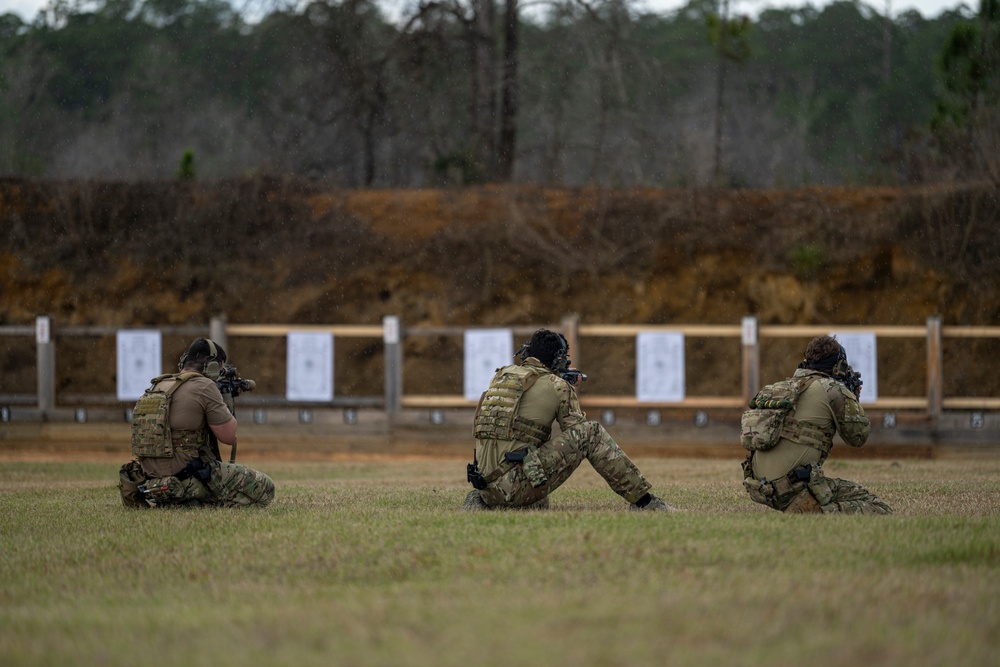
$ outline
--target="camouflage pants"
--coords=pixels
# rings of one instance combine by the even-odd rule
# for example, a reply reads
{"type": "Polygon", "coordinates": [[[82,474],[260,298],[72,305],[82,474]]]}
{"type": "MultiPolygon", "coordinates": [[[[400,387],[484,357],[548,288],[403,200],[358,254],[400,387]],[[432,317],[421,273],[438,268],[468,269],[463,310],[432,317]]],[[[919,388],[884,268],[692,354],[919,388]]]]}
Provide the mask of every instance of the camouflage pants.
{"type": "Polygon", "coordinates": [[[275,487],[270,477],[263,473],[248,467],[233,463],[215,461],[210,463],[211,475],[206,484],[193,477],[181,480],[175,477],[152,478],[146,481],[146,488],[151,489],[150,498],[158,505],[184,504],[196,501],[204,504],[225,507],[235,507],[255,505],[266,506],[274,499],[275,487]]]}
{"type": "Polygon", "coordinates": [[[615,492],[632,504],[650,490],[651,486],[602,425],[593,420],[574,426],[540,446],[531,446],[522,462],[511,465],[510,469],[479,492],[487,506],[521,507],[533,504],[545,498],[566,481],[586,458],[615,492]]]}
{"type": "MultiPolygon", "coordinates": [[[[858,483],[838,478],[829,478],[823,475],[821,467],[813,466],[812,478],[808,481],[785,482],[780,485],[776,482],[767,482],[763,484],[748,474],[744,481],[744,486],[752,500],[780,511],[785,511],[796,497],[802,492],[807,490],[817,502],[819,511],[825,514],[839,513],[850,514],[892,514],[892,508],[858,483]]],[[[744,464],[745,475],[748,469],[744,464]]]]}
{"type": "Polygon", "coordinates": [[[891,514],[892,510],[890,506],[859,484],[851,481],[837,478],[825,478],[832,494],[830,502],[821,505],[822,513],[869,514],[891,514]]]}

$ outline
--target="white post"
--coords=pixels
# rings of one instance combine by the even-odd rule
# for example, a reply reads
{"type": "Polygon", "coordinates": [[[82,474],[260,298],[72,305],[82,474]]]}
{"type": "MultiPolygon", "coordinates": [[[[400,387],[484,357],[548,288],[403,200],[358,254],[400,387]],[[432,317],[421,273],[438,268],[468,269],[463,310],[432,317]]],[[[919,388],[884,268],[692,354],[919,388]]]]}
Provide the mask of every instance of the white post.
{"type": "Polygon", "coordinates": [[[38,316],[36,320],[37,370],[37,392],[38,408],[44,421],[55,406],[55,344],[52,329],[52,319],[48,316],[38,316]]]}
{"type": "Polygon", "coordinates": [[[743,381],[742,394],[744,405],[748,404],[760,387],[760,356],[758,319],[754,316],[747,316],[742,318],[741,328],[742,352],[742,373],[743,381]]]}
{"type": "Polygon", "coordinates": [[[384,398],[385,408],[390,417],[398,414],[401,408],[403,380],[402,343],[402,327],[398,316],[384,316],[383,321],[383,334],[385,375],[384,398]]]}

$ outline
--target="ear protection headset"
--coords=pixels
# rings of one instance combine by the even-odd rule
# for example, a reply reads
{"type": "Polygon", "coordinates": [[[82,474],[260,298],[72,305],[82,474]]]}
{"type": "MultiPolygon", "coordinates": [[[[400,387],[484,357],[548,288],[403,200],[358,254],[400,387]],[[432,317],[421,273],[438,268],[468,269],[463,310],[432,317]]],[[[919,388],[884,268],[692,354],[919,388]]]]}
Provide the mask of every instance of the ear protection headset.
{"type": "Polygon", "coordinates": [[[209,339],[205,339],[209,346],[209,357],[206,361],[202,373],[214,381],[218,380],[221,374],[221,366],[217,359],[218,355],[218,351],[216,346],[213,341],[209,339]]]}
{"type": "MultiPolygon", "coordinates": [[[[561,334],[557,334],[560,344],[560,348],[556,353],[552,361],[551,369],[555,371],[561,371],[566,369],[569,365],[568,352],[569,347],[566,338],[561,334]]],[[[530,356],[529,351],[531,339],[523,343],[515,355],[523,361],[530,356]]]]}
{"type": "Polygon", "coordinates": [[[569,348],[567,339],[562,334],[558,334],[560,342],[560,348],[553,360],[552,364],[553,370],[558,371],[566,370],[569,364],[568,353],[569,348]]]}
{"type": "Polygon", "coordinates": [[[836,355],[832,355],[818,360],[811,360],[805,359],[797,366],[800,368],[812,369],[829,374],[834,377],[838,377],[846,375],[851,370],[847,360],[847,356],[846,351],[842,345],[839,345],[839,349],[836,355]]]}
{"type": "Polygon", "coordinates": [[[842,345],[840,347],[839,354],[832,370],[831,375],[836,376],[846,375],[850,368],[850,367],[847,361],[846,351],[842,345]]]}
{"type": "MultiPolygon", "coordinates": [[[[209,356],[203,367],[202,374],[216,382],[221,374],[221,366],[218,360],[218,350],[214,342],[210,339],[205,339],[209,347],[209,356]]],[[[182,370],[188,356],[186,351],[181,357],[178,366],[178,370],[182,370]]]]}

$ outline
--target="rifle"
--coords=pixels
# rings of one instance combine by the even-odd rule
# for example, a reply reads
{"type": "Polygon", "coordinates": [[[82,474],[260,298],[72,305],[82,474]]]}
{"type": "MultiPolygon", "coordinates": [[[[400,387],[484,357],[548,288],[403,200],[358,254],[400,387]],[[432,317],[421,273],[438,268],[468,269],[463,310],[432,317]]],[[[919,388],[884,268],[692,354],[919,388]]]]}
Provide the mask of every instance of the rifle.
{"type": "Polygon", "coordinates": [[[845,372],[834,376],[834,378],[842,382],[848,390],[849,390],[859,399],[863,383],[860,373],[848,366],[845,372]]]}
{"type": "Polygon", "coordinates": [[[219,379],[215,382],[223,396],[229,395],[235,398],[245,391],[252,391],[255,387],[256,383],[252,380],[242,378],[237,368],[231,365],[225,365],[221,368],[219,379]]]}
{"type": "MultiPolygon", "coordinates": [[[[219,378],[216,383],[224,400],[235,417],[235,398],[245,391],[252,391],[255,387],[255,381],[242,378],[235,366],[224,365],[221,370],[219,378]]],[[[214,434],[210,434],[210,444],[213,454],[217,460],[221,461],[221,455],[218,448],[218,442],[214,434]]],[[[237,443],[235,437],[231,447],[230,463],[236,463],[237,443]]]]}
{"type": "Polygon", "coordinates": [[[587,380],[587,374],[577,369],[571,368],[572,362],[570,358],[566,356],[562,364],[557,370],[557,372],[560,377],[571,385],[575,386],[580,382],[587,380]]]}
{"type": "Polygon", "coordinates": [[[562,371],[559,373],[560,377],[572,385],[576,385],[580,381],[587,381],[587,375],[579,370],[575,369],[568,369],[562,371]]]}

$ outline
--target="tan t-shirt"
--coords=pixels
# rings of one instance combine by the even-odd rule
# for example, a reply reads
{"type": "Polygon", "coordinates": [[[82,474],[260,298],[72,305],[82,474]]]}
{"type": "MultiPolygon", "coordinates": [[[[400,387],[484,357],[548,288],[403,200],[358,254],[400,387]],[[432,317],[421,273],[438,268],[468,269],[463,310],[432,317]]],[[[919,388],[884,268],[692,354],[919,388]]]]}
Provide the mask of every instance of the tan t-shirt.
{"type": "MultiPolygon", "coordinates": [[[[176,390],[171,399],[170,412],[170,427],[175,436],[182,431],[196,431],[227,423],[233,416],[224,402],[221,394],[215,382],[201,374],[186,381],[176,390]]],[[[160,477],[173,475],[181,470],[192,460],[198,457],[198,452],[186,450],[175,450],[174,458],[140,458],[140,464],[149,477],[160,477]]],[[[175,380],[168,377],[157,385],[160,389],[168,389],[175,380]]]]}

